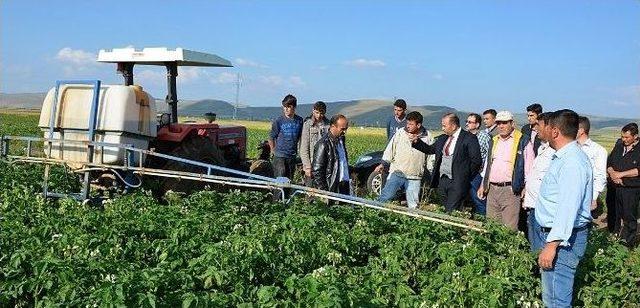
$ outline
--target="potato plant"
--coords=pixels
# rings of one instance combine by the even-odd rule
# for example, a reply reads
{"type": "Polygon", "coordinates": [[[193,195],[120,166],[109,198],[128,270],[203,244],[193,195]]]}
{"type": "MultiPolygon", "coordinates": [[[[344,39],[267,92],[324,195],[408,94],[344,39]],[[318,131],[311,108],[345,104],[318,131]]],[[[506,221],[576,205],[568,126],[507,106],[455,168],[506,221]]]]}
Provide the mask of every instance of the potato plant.
{"type": "MultiPolygon", "coordinates": [[[[531,254],[523,235],[489,223],[487,233],[473,232],[397,215],[344,205],[328,207],[321,203],[299,198],[290,204],[273,203],[270,195],[260,192],[217,192],[205,190],[188,196],[169,194],[159,201],[143,190],[113,199],[99,206],[85,205],[72,200],[46,200],[41,197],[42,166],[9,164],[0,160],[0,306],[117,306],[154,307],[287,306],[291,307],[328,306],[412,307],[429,306],[535,307],[541,305],[540,282],[535,269],[536,256],[531,254]]],[[[633,306],[640,302],[640,252],[627,250],[601,231],[595,231],[590,238],[588,249],[576,279],[574,304],[580,306],[633,306]]],[[[37,134],[38,130],[20,125],[36,125],[23,119],[7,118],[0,114],[2,134],[37,134]]],[[[56,190],[75,190],[78,183],[60,168],[53,168],[52,185],[56,190]]]]}

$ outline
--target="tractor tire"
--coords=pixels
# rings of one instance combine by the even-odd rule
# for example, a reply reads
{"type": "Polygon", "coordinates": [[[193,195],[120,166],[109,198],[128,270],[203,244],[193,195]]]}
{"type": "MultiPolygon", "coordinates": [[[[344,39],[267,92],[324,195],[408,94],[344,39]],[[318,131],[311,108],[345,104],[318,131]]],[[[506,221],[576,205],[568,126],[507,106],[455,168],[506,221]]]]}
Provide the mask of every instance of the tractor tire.
{"type": "MultiPolygon", "coordinates": [[[[202,137],[193,137],[186,140],[179,146],[169,153],[169,155],[219,166],[226,166],[226,162],[221,151],[210,139],[202,137]]],[[[160,185],[162,192],[165,193],[170,190],[176,192],[190,193],[194,191],[203,189],[207,183],[198,181],[188,180],[184,180],[173,178],[162,178],[160,185]]],[[[175,161],[167,161],[161,169],[197,173],[207,173],[206,168],[183,163],[175,161]]],[[[220,172],[211,171],[215,175],[221,175],[220,172]]]]}
{"type": "Polygon", "coordinates": [[[381,193],[382,188],[384,183],[383,174],[374,170],[369,174],[366,184],[367,190],[367,191],[372,194],[378,197],[381,193]]]}
{"type": "Polygon", "coordinates": [[[258,159],[258,160],[253,161],[249,169],[249,173],[264,176],[272,178],[274,177],[274,173],[272,165],[270,161],[262,159],[258,159]]]}

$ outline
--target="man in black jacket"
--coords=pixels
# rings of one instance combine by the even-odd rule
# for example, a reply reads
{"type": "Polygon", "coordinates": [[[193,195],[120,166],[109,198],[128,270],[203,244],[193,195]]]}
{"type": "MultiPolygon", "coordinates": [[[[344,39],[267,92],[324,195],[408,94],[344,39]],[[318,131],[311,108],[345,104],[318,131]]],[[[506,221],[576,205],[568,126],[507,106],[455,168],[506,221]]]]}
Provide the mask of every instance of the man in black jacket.
{"type": "Polygon", "coordinates": [[[349,194],[350,191],[349,168],[344,136],[348,128],[348,120],[344,115],[338,114],[331,118],[328,134],[324,135],[315,145],[312,166],[313,181],[316,188],[323,190],[345,194],[349,194]]]}
{"type": "Polygon", "coordinates": [[[621,135],[622,142],[616,144],[608,158],[607,165],[608,165],[607,172],[610,179],[613,183],[615,187],[615,215],[619,218],[614,221],[615,225],[614,230],[620,232],[620,236],[627,246],[634,247],[636,243],[637,223],[638,214],[637,210],[638,202],[640,199],[640,150],[638,136],[638,126],[634,123],[629,123],[622,128],[621,135]],[[622,220],[622,227],[619,221],[622,220]]]}
{"type": "Polygon", "coordinates": [[[478,141],[475,135],[461,129],[459,118],[453,113],[446,113],[441,120],[443,134],[437,137],[433,145],[429,145],[417,138],[417,135],[412,138],[412,146],[426,154],[435,154],[436,157],[431,184],[431,188],[439,188],[443,203],[447,212],[462,209],[462,204],[468,195],[472,178],[480,169],[482,162],[478,141]]]}

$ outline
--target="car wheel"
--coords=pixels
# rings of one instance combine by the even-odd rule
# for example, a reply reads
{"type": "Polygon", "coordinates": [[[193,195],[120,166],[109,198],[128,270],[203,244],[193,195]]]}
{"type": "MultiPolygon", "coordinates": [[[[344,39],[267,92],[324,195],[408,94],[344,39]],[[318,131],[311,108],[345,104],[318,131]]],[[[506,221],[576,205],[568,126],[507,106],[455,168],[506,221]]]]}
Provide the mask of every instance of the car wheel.
{"type": "Polygon", "coordinates": [[[379,196],[381,192],[383,184],[383,178],[382,173],[374,171],[373,170],[369,175],[367,181],[367,190],[377,196],[379,196]]]}

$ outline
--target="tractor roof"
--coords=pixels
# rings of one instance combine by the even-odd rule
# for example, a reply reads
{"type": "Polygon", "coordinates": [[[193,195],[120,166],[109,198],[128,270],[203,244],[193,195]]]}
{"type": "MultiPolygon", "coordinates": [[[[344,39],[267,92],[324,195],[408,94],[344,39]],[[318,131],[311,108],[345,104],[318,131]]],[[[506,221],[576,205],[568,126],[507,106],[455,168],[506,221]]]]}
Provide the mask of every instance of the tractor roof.
{"type": "Polygon", "coordinates": [[[231,62],[217,55],[193,51],[181,48],[177,48],[174,50],[170,50],[164,47],[159,48],[145,48],[141,50],[136,50],[133,48],[123,48],[107,50],[100,50],[97,62],[116,63],[132,63],[144,65],[159,65],[164,66],[166,62],[174,62],[179,66],[200,66],[223,67],[232,67],[231,62]]]}

